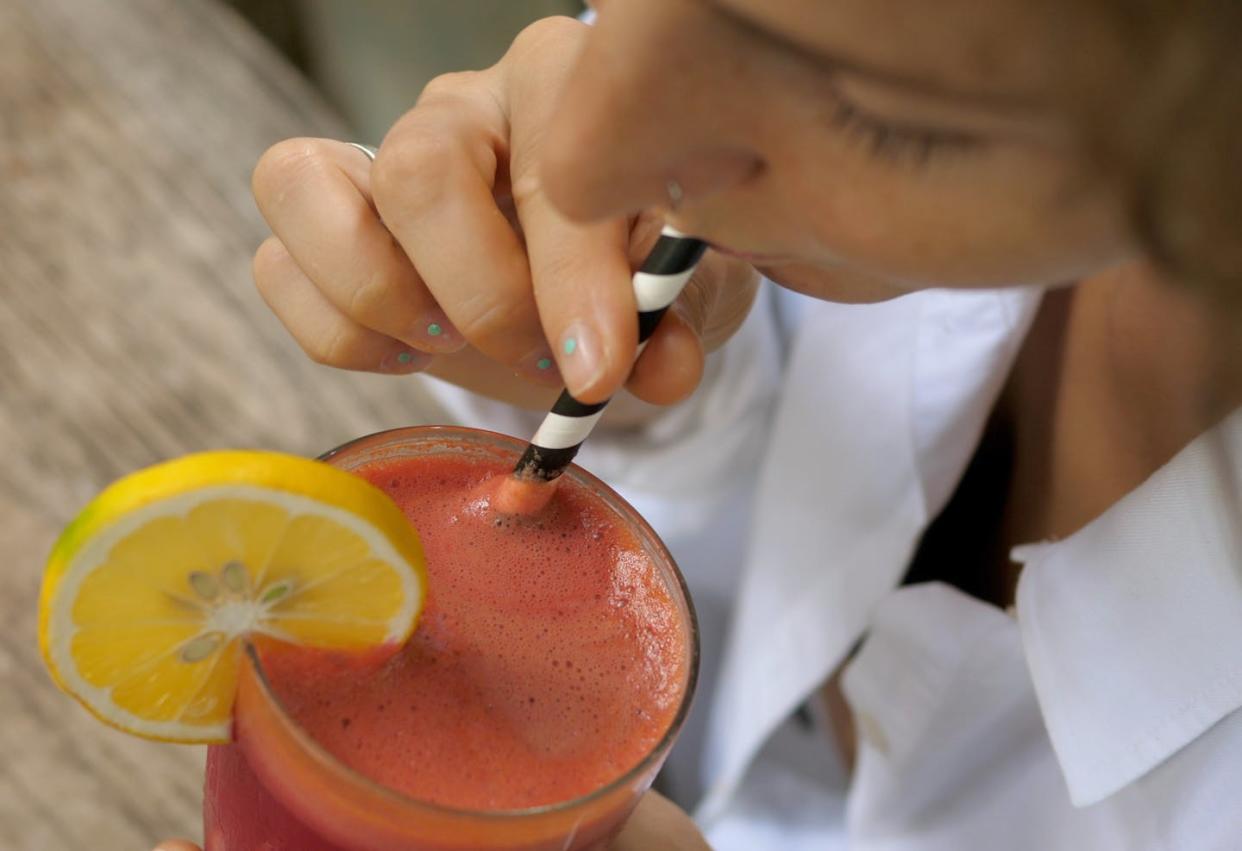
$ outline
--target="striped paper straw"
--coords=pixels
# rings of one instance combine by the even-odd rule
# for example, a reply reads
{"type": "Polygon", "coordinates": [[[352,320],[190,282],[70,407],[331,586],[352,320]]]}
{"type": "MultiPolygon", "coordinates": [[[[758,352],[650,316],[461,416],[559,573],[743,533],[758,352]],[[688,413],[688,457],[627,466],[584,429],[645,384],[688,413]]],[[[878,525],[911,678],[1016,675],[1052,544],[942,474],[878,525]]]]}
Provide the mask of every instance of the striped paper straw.
{"type": "MultiPolygon", "coordinates": [[[[633,276],[633,286],[638,309],[638,353],[642,351],[664,314],[688,281],[706,248],[705,243],[666,226],[642,266],[633,276]]],[[[580,403],[566,389],[560,396],[532,439],[513,471],[519,479],[550,481],[558,478],[569,465],[601,416],[608,400],[591,405],[580,403]]]]}

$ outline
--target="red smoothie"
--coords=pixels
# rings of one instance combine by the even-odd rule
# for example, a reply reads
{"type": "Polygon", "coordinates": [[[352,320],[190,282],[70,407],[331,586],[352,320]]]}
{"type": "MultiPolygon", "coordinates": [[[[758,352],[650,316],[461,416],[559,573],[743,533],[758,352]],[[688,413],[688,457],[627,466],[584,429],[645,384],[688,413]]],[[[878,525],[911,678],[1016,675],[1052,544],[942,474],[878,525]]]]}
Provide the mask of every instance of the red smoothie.
{"type": "Polygon", "coordinates": [[[383,663],[343,654],[294,648],[264,654],[265,670],[285,709],[331,754],[371,779],[413,797],[456,808],[491,810],[524,808],[566,801],[609,783],[637,764],[661,739],[678,708],[683,682],[685,635],[674,603],[641,544],[592,495],[567,482],[536,517],[498,515],[490,508],[490,495],[509,470],[491,460],[443,454],[374,463],[355,471],[389,493],[419,532],[427,560],[428,596],[415,635],[396,656],[383,663]]]}
{"type": "Polygon", "coordinates": [[[495,512],[492,500],[507,477],[522,444],[490,433],[429,427],[383,433],[361,439],[329,456],[329,462],[357,472],[390,494],[418,530],[427,559],[428,589],[418,628],[404,648],[356,654],[267,643],[241,674],[234,726],[237,743],[209,750],[204,806],[206,851],[593,851],[602,847],[661,766],[694,686],[697,647],[692,614],[675,566],[643,520],[591,476],[571,467],[545,508],[531,517],[495,512]]]}

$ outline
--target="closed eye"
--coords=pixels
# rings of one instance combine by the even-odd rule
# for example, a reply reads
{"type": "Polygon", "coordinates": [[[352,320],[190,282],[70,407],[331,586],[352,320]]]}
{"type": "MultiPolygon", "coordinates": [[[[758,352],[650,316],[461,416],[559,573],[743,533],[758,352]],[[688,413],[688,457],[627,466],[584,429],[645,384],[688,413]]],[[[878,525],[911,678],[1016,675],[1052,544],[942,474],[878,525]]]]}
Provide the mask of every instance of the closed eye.
{"type": "Polygon", "coordinates": [[[945,154],[971,153],[986,146],[984,138],[967,132],[933,128],[910,123],[902,123],[879,117],[869,113],[835,91],[831,93],[833,101],[828,117],[829,124],[847,136],[863,145],[869,154],[881,159],[919,167],[927,165],[931,160],[945,154]]]}

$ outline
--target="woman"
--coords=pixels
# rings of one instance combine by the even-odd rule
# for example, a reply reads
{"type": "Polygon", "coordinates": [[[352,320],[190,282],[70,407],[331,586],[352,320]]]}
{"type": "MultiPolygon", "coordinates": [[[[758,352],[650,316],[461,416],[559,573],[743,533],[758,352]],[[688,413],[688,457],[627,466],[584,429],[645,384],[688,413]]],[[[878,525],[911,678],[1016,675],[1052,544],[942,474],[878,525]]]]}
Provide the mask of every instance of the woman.
{"type": "MultiPolygon", "coordinates": [[[[592,27],[557,19],[531,26],[493,69],[437,79],[386,137],[373,166],[354,147],[326,140],[290,140],[271,149],[255,171],[255,195],[275,234],[257,252],[255,276],[264,298],[311,357],[332,366],[396,373],[425,371],[479,393],[540,409],[560,380],[588,403],[620,389],[658,406],[686,399],[704,375],[704,355],[741,330],[710,362],[704,387],[670,415],[633,403],[611,412],[626,461],[682,459],[702,485],[764,453],[720,681],[712,699],[698,822],[715,848],[1044,849],[1237,848],[1242,822],[1234,797],[1242,766],[1242,583],[1239,503],[1242,381],[1235,373],[1242,185],[1242,65],[1234,54],[1242,9],[1227,2],[1060,3],[888,0],[609,0],[592,27]],[[635,344],[628,272],[663,218],[716,247],[630,375],[635,344]],[[772,312],[767,294],[751,316],[755,269],[778,285],[830,303],[772,312]],[[762,447],[753,439],[772,386],[753,364],[778,356],[770,338],[783,335],[780,399],[762,447]]],[[[615,846],[646,850],[704,848],[707,841],[679,809],[650,795],[615,846]]]]}

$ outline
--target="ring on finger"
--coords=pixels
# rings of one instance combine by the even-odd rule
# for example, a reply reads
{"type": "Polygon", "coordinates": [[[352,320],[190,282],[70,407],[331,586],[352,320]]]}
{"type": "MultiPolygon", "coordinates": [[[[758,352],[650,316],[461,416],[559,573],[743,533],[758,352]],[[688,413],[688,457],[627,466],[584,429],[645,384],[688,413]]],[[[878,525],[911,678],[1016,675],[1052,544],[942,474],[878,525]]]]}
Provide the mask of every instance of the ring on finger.
{"type": "Polygon", "coordinates": [[[377,155],[377,148],[367,145],[355,142],[347,142],[346,144],[362,152],[370,161],[374,162],[377,155]]]}

